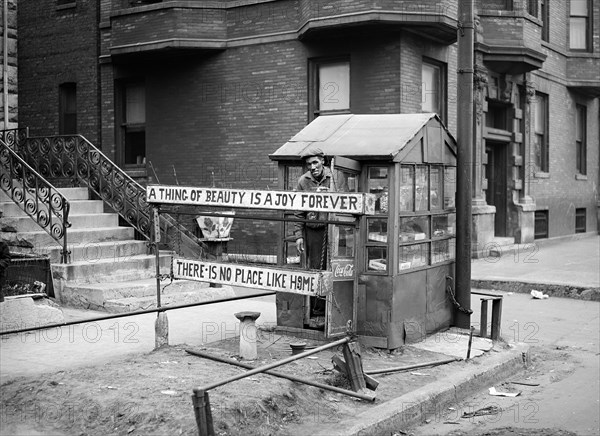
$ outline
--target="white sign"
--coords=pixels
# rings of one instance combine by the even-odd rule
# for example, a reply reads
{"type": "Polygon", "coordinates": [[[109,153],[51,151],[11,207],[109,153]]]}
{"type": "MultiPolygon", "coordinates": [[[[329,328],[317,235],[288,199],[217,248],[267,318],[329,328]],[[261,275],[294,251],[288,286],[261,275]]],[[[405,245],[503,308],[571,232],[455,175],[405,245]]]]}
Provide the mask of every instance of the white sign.
{"type": "Polygon", "coordinates": [[[316,211],[351,214],[374,214],[375,195],[362,193],[315,192],[299,191],[266,191],[235,189],[203,188],[159,185],[151,185],[146,187],[146,199],[147,203],[179,204],[264,209],[308,211],[316,211]]]}
{"type": "Polygon", "coordinates": [[[175,278],[256,288],[261,289],[315,296],[323,296],[331,291],[333,284],[332,272],[316,271],[285,270],[281,269],[257,267],[238,264],[198,261],[179,258],[173,258],[173,272],[175,278]]]}

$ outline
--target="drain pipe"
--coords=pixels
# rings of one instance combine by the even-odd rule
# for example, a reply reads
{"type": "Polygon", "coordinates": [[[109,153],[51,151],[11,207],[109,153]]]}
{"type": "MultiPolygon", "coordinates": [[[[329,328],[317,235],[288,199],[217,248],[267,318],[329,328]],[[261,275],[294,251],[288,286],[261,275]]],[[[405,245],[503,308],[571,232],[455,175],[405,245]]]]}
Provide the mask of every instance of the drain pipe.
{"type": "Polygon", "coordinates": [[[4,112],[3,116],[4,122],[4,129],[8,129],[9,114],[8,105],[9,104],[8,99],[8,0],[3,0],[3,94],[4,112]]]}

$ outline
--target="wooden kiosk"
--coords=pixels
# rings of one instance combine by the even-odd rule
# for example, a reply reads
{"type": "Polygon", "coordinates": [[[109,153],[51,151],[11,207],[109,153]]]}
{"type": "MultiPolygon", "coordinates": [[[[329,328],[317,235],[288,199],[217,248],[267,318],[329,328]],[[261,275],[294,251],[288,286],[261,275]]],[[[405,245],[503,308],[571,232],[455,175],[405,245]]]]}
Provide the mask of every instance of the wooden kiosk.
{"type": "MultiPolygon", "coordinates": [[[[349,114],[318,117],[269,157],[279,165],[279,190],[294,191],[298,179],[305,170],[300,155],[310,147],[318,147],[329,157],[334,179],[334,190],[341,192],[360,192],[376,194],[375,215],[349,216],[330,214],[330,221],[347,221],[349,225],[329,224],[328,253],[328,270],[333,273],[333,291],[326,296],[325,314],[314,312],[314,297],[282,292],[277,294],[277,328],[289,331],[321,332],[325,338],[345,334],[348,320],[352,320],[352,328],[367,345],[390,349],[451,325],[454,308],[451,295],[454,288],[456,215],[455,210],[456,166],[456,142],[436,114],[355,115],[349,114]]],[[[292,222],[282,222],[277,265],[287,268],[303,268],[295,246],[292,222]]]]}

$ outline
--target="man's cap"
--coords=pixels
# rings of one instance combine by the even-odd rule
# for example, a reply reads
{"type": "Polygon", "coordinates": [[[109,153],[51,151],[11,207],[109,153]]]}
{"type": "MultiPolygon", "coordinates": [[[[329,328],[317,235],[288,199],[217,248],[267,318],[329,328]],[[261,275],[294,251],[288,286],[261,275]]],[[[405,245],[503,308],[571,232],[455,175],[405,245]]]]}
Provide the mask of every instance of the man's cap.
{"type": "Polygon", "coordinates": [[[325,156],[324,152],[319,148],[314,147],[306,150],[300,155],[303,160],[308,158],[311,157],[315,156],[319,157],[324,158],[325,156]]]}

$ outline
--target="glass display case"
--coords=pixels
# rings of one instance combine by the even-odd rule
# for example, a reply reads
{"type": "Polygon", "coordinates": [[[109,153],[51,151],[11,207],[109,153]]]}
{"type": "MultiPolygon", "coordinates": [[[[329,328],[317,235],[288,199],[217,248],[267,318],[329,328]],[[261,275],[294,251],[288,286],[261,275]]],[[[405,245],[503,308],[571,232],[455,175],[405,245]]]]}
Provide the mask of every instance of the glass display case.
{"type": "Polygon", "coordinates": [[[455,182],[455,167],[439,165],[416,165],[402,164],[400,170],[401,177],[398,245],[399,243],[398,266],[399,272],[425,267],[448,261],[452,261],[455,257],[455,239],[456,215],[454,210],[455,182]]]}
{"type": "Polygon", "coordinates": [[[367,181],[368,192],[376,196],[375,207],[375,216],[367,218],[367,238],[366,263],[368,271],[383,273],[387,272],[388,246],[388,223],[389,201],[389,187],[388,166],[370,166],[367,171],[368,176],[367,181]]]}

